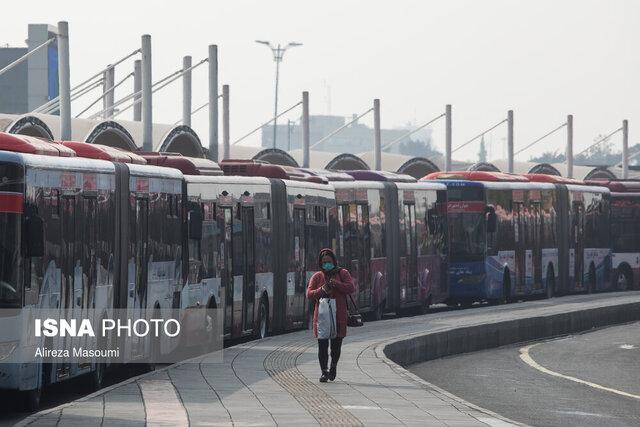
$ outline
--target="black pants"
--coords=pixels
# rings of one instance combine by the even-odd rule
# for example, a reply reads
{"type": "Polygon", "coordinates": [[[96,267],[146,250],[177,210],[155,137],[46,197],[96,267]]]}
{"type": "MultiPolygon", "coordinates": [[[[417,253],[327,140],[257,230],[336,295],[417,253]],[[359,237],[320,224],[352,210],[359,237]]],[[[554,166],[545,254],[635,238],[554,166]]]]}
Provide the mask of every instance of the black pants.
{"type": "Polygon", "coordinates": [[[325,372],[328,368],[328,354],[329,342],[330,340],[331,354],[331,365],[336,367],[340,357],[343,338],[341,337],[337,337],[331,340],[327,339],[318,339],[318,357],[321,369],[325,372]]]}

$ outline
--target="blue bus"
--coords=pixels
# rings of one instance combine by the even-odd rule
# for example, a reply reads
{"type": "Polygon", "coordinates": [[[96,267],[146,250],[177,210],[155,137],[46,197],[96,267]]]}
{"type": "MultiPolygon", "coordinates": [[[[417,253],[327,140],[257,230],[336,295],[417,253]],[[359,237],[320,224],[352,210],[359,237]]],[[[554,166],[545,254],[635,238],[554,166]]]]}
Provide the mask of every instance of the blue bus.
{"type": "Polygon", "coordinates": [[[587,186],[580,181],[542,175],[523,176],[491,172],[441,172],[427,175],[424,180],[437,180],[447,185],[447,214],[449,237],[449,304],[469,305],[477,301],[503,302],[536,297],[550,297],[554,295],[609,290],[611,283],[611,248],[608,230],[610,191],[603,187],[587,186]]]}

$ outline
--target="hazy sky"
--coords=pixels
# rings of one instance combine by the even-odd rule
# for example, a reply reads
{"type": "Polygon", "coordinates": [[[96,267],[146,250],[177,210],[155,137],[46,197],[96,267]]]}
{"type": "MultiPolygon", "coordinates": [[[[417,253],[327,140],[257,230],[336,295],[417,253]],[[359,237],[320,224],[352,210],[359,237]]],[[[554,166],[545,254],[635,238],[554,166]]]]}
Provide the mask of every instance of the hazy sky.
{"type": "MultiPolygon", "coordinates": [[[[454,148],[505,117],[507,109],[515,109],[515,140],[516,150],[563,122],[567,114],[574,114],[576,153],[591,143],[598,134],[605,134],[619,127],[622,119],[630,119],[630,144],[640,143],[640,58],[637,44],[640,40],[640,2],[631,0],[501,0],[275,1],[271,0],[241,1],[165,1],[107,0],[96,2],[30,0],[4,5],[0,42],[18,46],[24,43],[28,23],[52,23],[66,19],[70,24],[72,85],[139,46],[141,33],[152,34],[154,81],[182,66],[182,56],[191,54],[196,62],[207,55],[207,44],[219,45],[221,83],[231,84],[231,136],[233,140],[272,116],[274,64],[267,48],[254,42],[255,38],[280,42],[299,41],[305,46],[287,52],[281,71],[280,110],[297,102],[303,89],[310,91],[312,115],[328,113],[327,93],[330,86],[332,113],[346,116],[369,109],[373,98],[381,98],[383,127],[398,127],[410,122],[421,124],[442,112],[446,103],[453,104],[454,148]]],[[[154,122],[173,123],[181,117],[181,86],[178,82],[154,96],[154,122]]],[[[207,101],[206,65],[194,72],[193,108],[207,101]]],[[[492,142],[490,158],[502,157],[506,129],[503,125],[486,138],[492,142]]],[[[562,147],[565,137],[563,132],[516,158],[524,161],[533,153],[562,147]]],[[[193,127],[205,142],[208,134],[205,110],[193,116],[193,127]]],[[[478,143],[460,151],[458,158],[477,158],[478,143]]],[[[443,123],[433,126],[436,146],[443,148],[443,123]]],[[[130,72],[134,65],[127,63],[116,70],[116,80],[130,72]]],[[[76,114],[83,107],[80,101],[72,106],[76,114]]],[[[619,146],[620,136],[611,140],[619,146]]],[[[257,137],[247,143],[259,144],[257,137]]],[[[116,98],[130,91],[123,89],[116,98]]]]}

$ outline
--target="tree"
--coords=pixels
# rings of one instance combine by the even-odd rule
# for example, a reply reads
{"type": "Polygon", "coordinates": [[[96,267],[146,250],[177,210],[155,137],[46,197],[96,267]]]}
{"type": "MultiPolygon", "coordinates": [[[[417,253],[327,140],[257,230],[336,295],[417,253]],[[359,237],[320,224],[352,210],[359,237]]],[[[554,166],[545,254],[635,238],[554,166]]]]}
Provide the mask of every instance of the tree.
{"type": "Polygon", "coordinates": [[[442,155],[442,153],[435,149],[432,145],[430,140],[426,142],[418,140],[409,139],[405,142],[398,144],[398,153],[409,156],[416,156],[428,158],[442,155]]]}
{"type": "Polygon", "coordinates": [[[543,152],[540,156],[532,157],[528,160],[531,162],[540,163],[550,163],[548,164],[557,163],[561,163],[566,161],[566,155],[558,150],[554,151],[543,152]]]}

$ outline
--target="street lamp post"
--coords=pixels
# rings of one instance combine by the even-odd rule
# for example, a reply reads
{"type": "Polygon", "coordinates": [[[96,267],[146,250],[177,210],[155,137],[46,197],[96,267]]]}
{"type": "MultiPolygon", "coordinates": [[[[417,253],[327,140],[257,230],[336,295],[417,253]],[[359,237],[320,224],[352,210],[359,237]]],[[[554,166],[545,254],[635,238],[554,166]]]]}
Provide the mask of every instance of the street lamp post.
{"type": "Polygon", "coordinates": [[[273,132],[273,148],[276,148],[277,123],[278,107],[278,98],[279,76],[279,67],[281,62],[282,62],[285,51],[289,48],[295,47],[302,46],[302,43],[292,42],[283,47],[279,44],[276,46],[272,45],[269,41],[256,40],[257,43],[263,44],[269,47],[273,54],[273,58],[276,65],[275,90],[275,105],[274,109],[273,132]]]}

